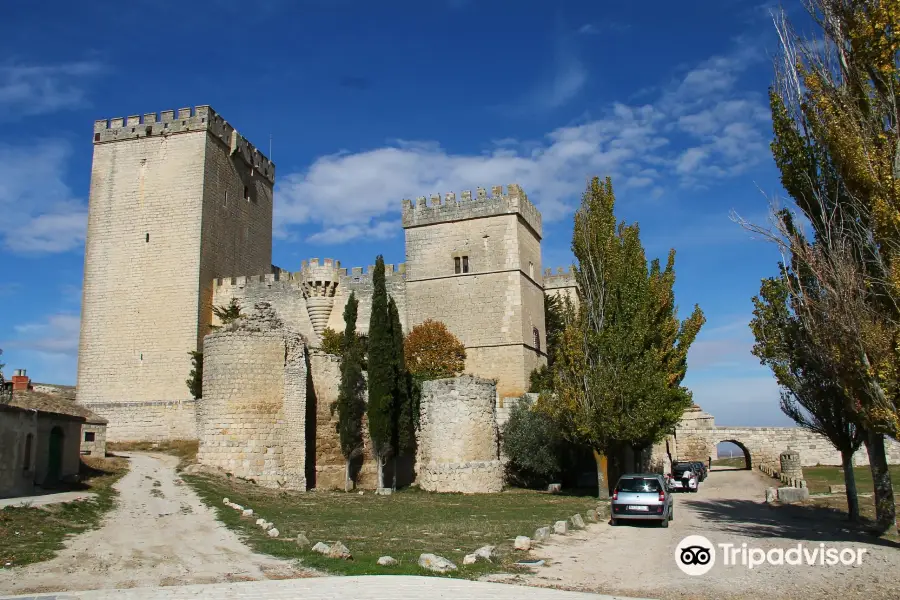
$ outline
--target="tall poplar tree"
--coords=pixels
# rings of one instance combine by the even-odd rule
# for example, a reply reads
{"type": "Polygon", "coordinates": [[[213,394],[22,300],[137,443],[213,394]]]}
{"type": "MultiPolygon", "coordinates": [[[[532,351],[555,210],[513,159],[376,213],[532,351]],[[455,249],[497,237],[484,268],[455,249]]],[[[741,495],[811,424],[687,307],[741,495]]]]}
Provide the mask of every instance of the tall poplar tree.
{"type": "Polygon", "coordinates": [[[632,449],[637,456],[672,430],[691,403],[691,393],[680,385],[686,373],[687,353],[705,320],[698,306],[684,322],[679,322],[674,301],[674,250],[670,252],[665,270],[656,259],[648,265],[640,239],[638,226],[617,223],[614,213],[615,200],[611,180],[594,178],[589,184],[575,217],[572,249],[578,263],[573,267],[580,290],[580,304],[577,310],[569,306],[565,313],[566,325],[559,339],[553,371],[553,392],[541,395],[539,407],[553,415],[571,441],[591,446],[597,459],[599,477],[601,456],[609,458],[610,480],[599,480],[601,496],[615,480],[615,473],[634,466],[621,463],[625,450],[632,449]]]}
{"type": "Polygon", "coordinates": [[[362,427],[362,421],[366,408],[364,399],[365,385],[362,366],[362,350],[356,331],[356,324],[358,312],[358,301],[352,291],[343,313],[345,325],[342,342],[342,360],[340,370],[341,378],[338,398],[332,406],[332,413],[336,410],[338,414],[336,429],[339,435],[342,454],[345,458],[345,488],[348,492],[353,486],[351,471],[352,461],[362,456],[364,445],[362,427]]]}
{"type": "Polygon", "coordinates": [[[373,445],[377,468],[379,488],[384,488],[384,464],[391,455],[395,438],[394,423],[395,366],[393,355],[393,346],[383,255],[378,255],[373,275],[373,290],[368,343],[368,402],[367,411],[369,432],[373,445]]]}

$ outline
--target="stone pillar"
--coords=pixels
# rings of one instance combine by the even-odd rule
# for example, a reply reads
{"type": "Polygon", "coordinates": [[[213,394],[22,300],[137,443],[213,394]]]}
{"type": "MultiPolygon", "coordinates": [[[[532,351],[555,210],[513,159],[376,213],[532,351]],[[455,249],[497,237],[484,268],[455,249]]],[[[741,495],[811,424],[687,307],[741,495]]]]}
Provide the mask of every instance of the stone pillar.
{"type": "Polygon", "coordinates": [[[799,480],[803,478],[801,458],[799,452],[794,450],[788,450],[780,454],[780,466],[781,472],[788,480],[793,479],[799,480]]]}
{"type": "Polygon", "coordinates": [[[418,437],[417,482],[422,489],[440,492],[485,493],[502,491],[503,482],[503,467],[499,458],[498,435],[495,412],[496,385],[493,381],[469,376],[424,382],[420,407],[420,429],[418,437]]]}

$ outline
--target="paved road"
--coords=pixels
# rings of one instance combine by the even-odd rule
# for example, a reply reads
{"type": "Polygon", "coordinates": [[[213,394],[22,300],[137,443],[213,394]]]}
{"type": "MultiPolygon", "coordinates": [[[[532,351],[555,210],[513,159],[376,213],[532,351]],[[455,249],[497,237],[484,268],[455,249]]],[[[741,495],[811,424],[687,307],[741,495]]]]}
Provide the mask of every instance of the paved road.
{"type": "Polygon", "coordinates": [[[36,507],[59,503],[78,501],[93,498],[96,494],[89,492],[66,492],[52,493],[36,496],[21,497],[0,499],[0,509],[10,506],[19,506],[28,505],[32,507],[36,507]]]}
{"type": "Polygon", "coordinates": [[[221,584],[66,593],[51,595],[27,596],[36,600],[179,600],[183,599],[236,600],[349,600],[353,599],[416,600],[460,599],[473,600],[641,600],[615,596],[610,596],[490,583],[432,577],[394,576],[328,577],[276,581],[272,580],[221,584]]]}

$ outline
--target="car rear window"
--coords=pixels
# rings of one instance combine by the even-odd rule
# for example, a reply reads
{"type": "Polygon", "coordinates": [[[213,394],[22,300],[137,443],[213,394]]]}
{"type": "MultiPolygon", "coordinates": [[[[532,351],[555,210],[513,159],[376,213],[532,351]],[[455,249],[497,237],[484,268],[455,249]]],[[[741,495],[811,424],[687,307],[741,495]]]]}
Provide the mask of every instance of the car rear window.
{"type": "Polygon", "coordinates": [[[660,485],[658,480],[654,478],[628,478],[620,481],[617,487],[617,491],[622,492],[658,492],[660,489],[660,485]]]}

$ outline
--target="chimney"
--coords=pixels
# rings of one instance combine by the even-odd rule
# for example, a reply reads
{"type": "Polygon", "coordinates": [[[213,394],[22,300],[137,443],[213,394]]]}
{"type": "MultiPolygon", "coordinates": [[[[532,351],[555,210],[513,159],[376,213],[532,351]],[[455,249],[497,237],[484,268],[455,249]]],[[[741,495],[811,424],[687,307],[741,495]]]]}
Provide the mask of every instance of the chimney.
{"type": "Polygon", "coordinates": [[[26,369],[16,369],[12,378],[12,387],[13,391],[27,391],[30,387],[30,380],[26,373],[26,369]]]}

